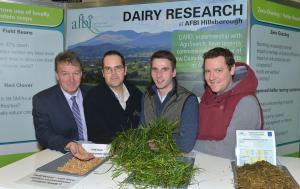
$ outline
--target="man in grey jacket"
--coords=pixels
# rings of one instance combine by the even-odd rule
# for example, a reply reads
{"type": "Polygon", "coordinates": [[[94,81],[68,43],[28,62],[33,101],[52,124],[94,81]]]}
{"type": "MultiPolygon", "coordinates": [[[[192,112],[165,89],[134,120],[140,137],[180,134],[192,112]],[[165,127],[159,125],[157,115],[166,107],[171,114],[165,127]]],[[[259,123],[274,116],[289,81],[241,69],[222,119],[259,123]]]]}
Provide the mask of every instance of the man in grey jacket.
{"type": "Polygon", "coordinates": [[[178,148],[184,152],[188,152],[192,150],[196,141],[198,121],[198,100],[196,96],[188,90],[177,84],[176,77],[176,57],[169,51],[163,50],[159,50],[152,55],[150,60],[151,66],[151,71],[152,83],[149,87],[144,96],[142,104],[141,121],[142,123],[147,124],[153,120],[161,118],[165,118],[171,121],[179,121],[177,126],[179,131],[173,134],[173,138],[178,148]]]}

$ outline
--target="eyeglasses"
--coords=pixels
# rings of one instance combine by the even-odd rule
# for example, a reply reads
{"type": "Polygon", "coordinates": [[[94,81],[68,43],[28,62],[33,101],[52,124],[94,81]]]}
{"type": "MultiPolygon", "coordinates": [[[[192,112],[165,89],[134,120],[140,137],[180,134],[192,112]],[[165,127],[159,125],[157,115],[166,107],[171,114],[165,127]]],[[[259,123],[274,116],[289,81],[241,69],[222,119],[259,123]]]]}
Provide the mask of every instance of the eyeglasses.
{"type": "Polygon", "coordinates": [[[119,66],[111,67],[103,67],[104,74],[105,73],[114,73],[112,72],[121,73],[123,71],[124,67],[123,65],[117,65],[119,66]]]}

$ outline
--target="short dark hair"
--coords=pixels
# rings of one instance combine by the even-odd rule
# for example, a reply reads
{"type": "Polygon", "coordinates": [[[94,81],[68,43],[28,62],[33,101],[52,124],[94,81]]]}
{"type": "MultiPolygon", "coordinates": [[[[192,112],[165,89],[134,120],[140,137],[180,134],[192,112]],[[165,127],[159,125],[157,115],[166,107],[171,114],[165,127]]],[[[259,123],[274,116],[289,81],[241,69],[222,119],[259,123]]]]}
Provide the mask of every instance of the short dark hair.
{"type": "Polygon", "coordinates": [[[205,53],[204,52],[203,59],[203,69],[205,65],[205,60],[211,58],[215,58],[219,56],[223,56],[225,59],[226,64],[229,70],[231,70],[231,68],[235,63],[234,56],[232,52],[229,49],[220,47],[217,47],[210,50],[205,53]]]}
{"type": "Polygon", "coordinates": [[[106,52],[105,52],[101,60],[101,64],[102,70],[104,65],[104,60],[106,56],[115,55],[119,56],[121,59],[122,64],[125,68],[125,59],[123,55],[118,51],[114,50],[110,50],[106,52]]]}
{"type": "Polygon", "coordinates": [[[81,70],[81,61],[79,57],[74,51],[67,50],[65,51],[64,51],[58,54],[55,58],[55,70],[57,73],[57,69],[58,65],[62,63],[66,63],[74,65],[79,65],[79,66],[81,70]]]}
{"type": "Polygon", "coordinates": [[[159,50],[155,52],[154,52],[151,57],[150,59],[150,63],[152,67],[152,62],[153,60],[158,58],[167,59],[171,62],[172,69],[174,70],[176,67],[176,59],[173,53],[167,50],[159,50]]]}

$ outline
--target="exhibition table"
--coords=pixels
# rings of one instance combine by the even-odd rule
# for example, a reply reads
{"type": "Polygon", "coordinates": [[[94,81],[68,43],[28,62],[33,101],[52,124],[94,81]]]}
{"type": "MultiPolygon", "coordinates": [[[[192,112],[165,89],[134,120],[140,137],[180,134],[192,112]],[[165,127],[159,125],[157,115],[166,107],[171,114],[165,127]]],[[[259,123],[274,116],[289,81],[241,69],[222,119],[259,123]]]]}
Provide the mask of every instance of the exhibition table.
{"type": "MultiPolygon", "coordinates": [[[[44,150],[34,154],[26,158],[4,167],[0,169],[0,189],[31,189],[54,188],[60,188],[58,187],[46,186],[23,182],[24,179],[35,172],[37,168],[62,156],[63,154],[56,151],[44,150]]],[[[208,155],[201,153],[194,153],[195,159],[195,163],[194,165],[201,169],[199,173],[188,187],[188,189],[196,189],[200,188],[209,189],[215,189],[219,188],[226,189],[234,189],[233,176],[230,160],[208,155]]],[[[112,189],[119,188],[119,182],[126,178],[126,175],[122,175],[115,179],[112,179],[112,170],[110,161],[107,161],[100,166],[85,177],[80,177],[81,179],[70,187],[72,189],[112,189]]],[[[278,162],[283,165],[286,166],[296,181],[300,184],[300,158],[278,157],[278,162]]],[[[134,188],[129,185],[125,188],[134,188]]]]}

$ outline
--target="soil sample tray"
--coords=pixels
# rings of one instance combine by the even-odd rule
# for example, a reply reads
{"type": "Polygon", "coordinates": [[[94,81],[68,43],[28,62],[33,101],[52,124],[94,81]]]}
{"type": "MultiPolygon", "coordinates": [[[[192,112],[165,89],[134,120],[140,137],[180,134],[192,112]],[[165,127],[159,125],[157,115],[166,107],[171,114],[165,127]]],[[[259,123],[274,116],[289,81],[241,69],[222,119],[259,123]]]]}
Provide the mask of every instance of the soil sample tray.
{"type": "Polygon", "coordinates": [[[68,153],[64,155],[42,166],[38,168],[37,167],[37,171],[52,173],[59,174],[64,174],[76,176],[84,176],[88,174],[92,171],[99,167],[104,161],[105,163],[105,159],[97,158],[87,161],[82,161],[74,157],[71,153],[68,153]]]}
{"type": "Polygon", "coordinates": [[[236,162],[232,162],[232,166],[234,177],[235,188],[238,189],[295,189],[300,189],[300,187],[288,170],[285,166],[279,165],[275,166],[271,164],[266,161],[260,161],[250,165],[248,164],[240,167],[236,166],[236,162]]]}

